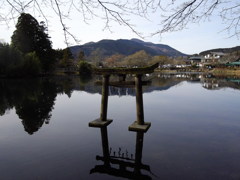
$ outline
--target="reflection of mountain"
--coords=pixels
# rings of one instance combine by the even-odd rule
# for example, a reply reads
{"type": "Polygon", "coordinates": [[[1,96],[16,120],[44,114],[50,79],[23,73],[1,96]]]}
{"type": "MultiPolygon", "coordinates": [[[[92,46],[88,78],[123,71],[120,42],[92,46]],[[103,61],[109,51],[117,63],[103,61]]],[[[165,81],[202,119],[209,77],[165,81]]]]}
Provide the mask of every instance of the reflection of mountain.
{"type": "MultiPolygon", "coordinates": [[[[151,83],[147,86],[143,86],[143,92],[146,93],[150,93],[154,91],[161,91],[166,90],[184,81],[197,82],[199,82],[199,75],[183,75],[169,74],[167,75],[155,75],[151,77],[147,77],[143,78],[143,80],[147,78],[147,79],[151,79],[151,83]]],[[[96,80],[100,81],[102,80],[98,78],[100,77],[95,77],[95,78],[84,83],[77,77],[73,77],[69,78],[62,78],[57,80],[58,82],[56,83],[58,87],[58,90],[68,94],[68,90],[69,92],[76,91],[84,91],[91,94],[101,94],[102,89],[100,85],[96,85],[95,82],[96,80]]],[[[131,88],[127,87],[120,87],[122,88],[110,86],[109,89],[109,95],[112,96],[123,96],[127,95],[131,96],[135,96],[135,90],[132,86],[131,88]]],[[[113,81],[117,81],[117,79],[113,77],[113,81]]],[[[130,80],[134,80],[131,77],[130,78],[130,80]]]]}
{"type": "Polygon", "coordinates": [[[167,77],[169,78],[163,77],[156,77],[152,79],[152,81],[151,86],[147,87],[147,89],[144,89],[144,93],[150,93],[154,91],[161,91],[169,89],[174,86],[178,84],[184,80],[182,80],[172,77],[167,77]]]}
{"type": "MultiPolygon", "coordinates": [[[[170,74],[166,76],[164,75],[154,76],[149,79],[151,79],[151,83],[149,85],[145,86],[143,86],[143,92],[146,93],[150,93],[154,91],[162,91],[167,90],[174,86],[175,86],[183,81],[197,82],[201,81],[200,80],[198,76],[186,76],[170,75],[170,74]]],[[[116,96],[114,95],[121,96],[129,95],[131,96],[135,96],[135,89],[133,88],[128,88],[120,87],[122,88],[110,86],[109,89],[109,95],[112,96],[116,96]]],[[[96,93],[101,94],[101,86],[89,87],[87,84],[85,87],[85,91],[89,93],[96,93]]]]}
{"type": "MultiPolygon", "coordinates": [[[[161,91],[166,90],[178,84],[184,80],[187,80],[185,79],[178,79],[170,77],[166,78],[161,78],[153,77],[151,80],[151,84],[147,85],[148,86],[143,86],[143,92],[146,93],[150,93],[154,91],[161,91]]],[[[120,87],[122,88],[110,86],[109,89],[109,95],[112,96],[123,96],[127,95],[131,96],[135,96],[135,89],[132,87],[120,87]]],[[[91,94],[95,94],[96,93],[101,94],[101,86],[94,86],[91,82],[90,84],[86,84],[84,87],[84,89],[79,89],[79,87],[74,87],[74,90],[82,90],[86,92],[91,94]]]]}
{"type": "MultiPolygon", "coordinates": [[[[176,85],[182,81],[182,80],[171,78],[166,79],[162,79],[154,78],[151,84],[143,87],[143,92],[146,93],[150,93],[154,91],[159,91],[166,90],[176,85]]],[[[91,94],[101,94],[101,86],[99,85],[95,85],[93,81],[89,82],[86,84],[82,86],[75,82],[76,80],[78,83],[78,80],[76,79],[71,81],[72,85],[70,85],[72,89],[71,91],[75,90],[78,91],[84,91],[91,94]]],[[[135,96],[135,89],[131,87],[132,88],[126,87],[120,87],[122,88],[110,86],[109,89],[109,95],[112,96],[124,96],[126,95],[135,96]]],[[[61,82],[64,83],[64,81],[61,82]]]]}

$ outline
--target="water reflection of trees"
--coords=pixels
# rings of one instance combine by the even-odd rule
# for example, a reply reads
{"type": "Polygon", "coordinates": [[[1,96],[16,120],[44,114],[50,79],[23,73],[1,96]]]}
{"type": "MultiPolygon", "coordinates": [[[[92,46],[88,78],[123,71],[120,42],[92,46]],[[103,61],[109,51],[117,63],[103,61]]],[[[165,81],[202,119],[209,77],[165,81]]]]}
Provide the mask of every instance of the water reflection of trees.
{"type": "MultiPolygon", "coordinates": [[[[101,86],[96,86],[93,79],[87,78],[83,78],[67,76],[65,77],[43,78],[29,79],[0,79],[0,116],[4,115],[8,111],[15,108],[17,114],[22,121],[25,130],[30,134],[32,134],[38,130],[45,123],[49,123],[51,116],[51,112],[54,107],[54,102],[57,94],[65,94],[69,97],[71,97],[73,91],[84,91],[91,94],[97,93],[101,94],[101,86]]],[[[213,76],[197,74],[194,75],[190,74],[155,74],[154,76],[144,77],[151,79],[151,85],[149,86],[143,87],[143,92],[146,93],[154,91],[161,91],[166,90],[184,81],[201,83],[204,88],[211,89],[218,89],[228,87],[236,89],[240,89],[240,78],[234,77],[229,78],[224,77],[218,78],[213,76]]],[[[135,90],[131,88],[127,88],[109,87],[109,96],[116,95],[120,96],[127,95],[135,96],[135,90]]]]}
{"type": "Polygon", "coordinates": [[[51,116],[51,112],[53,108],[55,99],[57,94],[56,89],[56,85],[48,80],[44,80],[36,83],[38,83],[38,86],[33,87],[32,92],[32,93],[28,92],[23,95],[21,102],[16,104],[15,109],[16,107],[16,112],[20,119],[22,119],[22,123],[26,132],[30,134],[32,134],[38,130],[43,124],[44,123],[48,124],[50,120],[51,116]]]}
{"type": "Polygon", "coordinates": [[[15,107],[16,113],[22,121],[25,131],[32,134],[38,130],[42,126],[44,122],[48,124],[51,117],[51,112],[53,108],[55,99],[57,94],[56,84],[47,79],[39,79],[11,80],[1,80],[1,86],[0,84],[1,94],[1,100],[0,110],[2,116],[6,111],[15,107]]]}
{"type": "Polygon", "coordinates": [[[48,77],[28,79],[0,79],[0,116],[4,115],[8,110],[15,108],[16,113],[21,120],[23,125],[26,132],[32,134],[40,129],[44,123],[48,124],[51,118],[51,113],[54,107],[54,105],[57,94],[66,94],[70,98],[72,93],[74,90],[89,89],[84,87],[94,87],[94,83],[88,78],[83,81],[81,78],[77,77],[66,76],[62,77],[59,76],[50,78],[48,77]],[[85,85],[88,84],[88,86],[85,85]]]}

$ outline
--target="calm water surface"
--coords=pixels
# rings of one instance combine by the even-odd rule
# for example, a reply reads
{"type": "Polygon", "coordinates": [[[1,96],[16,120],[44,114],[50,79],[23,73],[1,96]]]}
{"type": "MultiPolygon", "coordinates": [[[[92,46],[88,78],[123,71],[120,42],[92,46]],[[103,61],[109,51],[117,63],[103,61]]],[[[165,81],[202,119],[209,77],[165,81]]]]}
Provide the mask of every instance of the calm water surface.
{"type": "Polygon", "coordinates": [[[94,85],[94,80],[81,79],[77,77],[31,79],[23,80],[4,79],[0,80],[0,179],[109,179],[171,179],[221,180],[240,179],[240,120],[239,116],[240,98],[240,81],[235,78],[217,78],[194,75],[194,77],[183,75],[157,75],[152,80],[151,86],[144,87],[144,106],[145,122],[151,122],[151,128],[144,134],[129,131],[128,127],[136,120],[136,101],[134,88],[118,88],[110,87],[110,94],[108,104],[108,117],[114,121],[104,130],[89,127],[88,123],[100,117],[101,97],[101,87],[94,85]],[[109,158],[111,163],[106,163],[104,156],[107,142],[109,146],[109,158]]]}

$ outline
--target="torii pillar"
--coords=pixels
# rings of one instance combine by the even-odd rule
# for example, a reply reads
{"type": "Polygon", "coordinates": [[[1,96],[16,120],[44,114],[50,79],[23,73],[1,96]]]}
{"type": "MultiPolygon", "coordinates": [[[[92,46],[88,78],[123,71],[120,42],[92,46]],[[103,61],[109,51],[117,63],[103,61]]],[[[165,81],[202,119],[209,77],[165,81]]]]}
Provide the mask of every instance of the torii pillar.
{"type": "Polygon", "coordinates": [[[95,120],[90,122],[89,125],[91,127],[98,127],[100,128],[108,126],[113,120],[109,119],[107,119],[107,113],[108,103],[109,87],[109,78],[110,76],[111,75],[107,74],[103,76],[102,83],[102,94],[101,107],[100,118],[99,118],[95,120]]]}
{"type": "Polygon", "coordinates": [[[148,132],[146,131],[150,128],[151,124],[150,122],[144,122],[144,115],[143,100],[142,83],[142,74],[136,74],[135,78],[135,82],[136,100],[136,112],[137,118],[135,122],[131,125],[129,126],[129,130],[132,131],[137,131],[148,132]]]}

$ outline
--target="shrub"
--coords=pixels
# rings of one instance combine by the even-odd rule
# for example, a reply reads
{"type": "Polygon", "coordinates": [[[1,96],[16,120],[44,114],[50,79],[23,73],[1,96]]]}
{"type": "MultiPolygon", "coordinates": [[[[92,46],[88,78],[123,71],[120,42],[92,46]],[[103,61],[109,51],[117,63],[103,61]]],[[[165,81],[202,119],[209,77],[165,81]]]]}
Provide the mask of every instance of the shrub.
{"type": "Polygon", "coordinates": [[[2,44],[0,48],[0,74],[4,74],[8,76],[14,76],[19,75],[19,73],[21,70],[23,60],[22,55],[22,53],[16,49],[7,44],[2,44]]]}
{"type": "Polygon", "coordinates": [[[35,52],[30,52],[32,53],[27,53],[24,58],[23,67],[23,71],[25,75],[29,75],[34,76],[38,75],[40,73],[41,69],[40,67],[41,67],[40,61],[38,57],[35,52]]]}
{"type": "Polygon", "coordinates": [[[80,61],[79,64],[79,75],[83,75],[84,76],[93,74],[92,73],[92,69],[93,71],[92,67],[93,66],[85,61],[80,61]]]}
{"type": "Polygon", "coordinates": [[[23,55],[20,51],[13,47],[7,44],[5,44],[0,46],[0,74],[7,76],[13,77],[20,76],[32,75],[33,76],[39,74],[41,69],[40,68],[41,65],[39,59],[36,54],[35,52],[27,53],[24,57],[23,55]]]}

